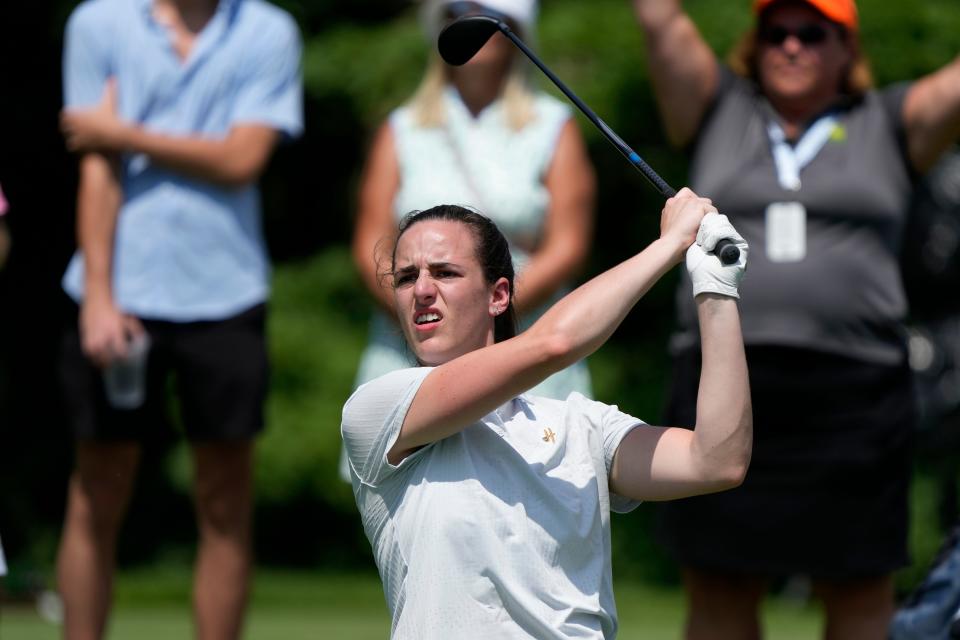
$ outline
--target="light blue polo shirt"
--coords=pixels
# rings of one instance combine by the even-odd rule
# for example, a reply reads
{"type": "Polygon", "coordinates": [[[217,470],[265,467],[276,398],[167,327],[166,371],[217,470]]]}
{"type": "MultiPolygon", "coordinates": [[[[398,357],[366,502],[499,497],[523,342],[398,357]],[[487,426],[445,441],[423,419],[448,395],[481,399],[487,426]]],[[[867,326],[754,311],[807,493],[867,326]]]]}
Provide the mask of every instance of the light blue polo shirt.
{"type": "MultiPolygon", "coordinates": [[[[86,0],[73,12],[67,24],[64,55],[64,91],[66,108],[86,108],[100,103],[107,78],[116,77],[119,115],[159,134],[225,137],[233,125],[262,123],[293,137],[302,131],[301,41],[297,27],[289,14],[261,0],[220,0],[216,13],[202,30],[187,61],[180,61],[164,28],[151,17],[152,0],[86,0]]],[[[181,322],[224,319],[265,300],[268,296],[269,264],[261,227],[260,196],[255,184],[227,188],[166,170],[142,154],[125,154],[122,161],[123,200],[116,227],[113,269],[113,292],[118,307],[139,317],[181,322]]],[[[83,259],[79,252],[72,258],[62,282],[65,290],[78,302],[83,298],[83,259]]]]}

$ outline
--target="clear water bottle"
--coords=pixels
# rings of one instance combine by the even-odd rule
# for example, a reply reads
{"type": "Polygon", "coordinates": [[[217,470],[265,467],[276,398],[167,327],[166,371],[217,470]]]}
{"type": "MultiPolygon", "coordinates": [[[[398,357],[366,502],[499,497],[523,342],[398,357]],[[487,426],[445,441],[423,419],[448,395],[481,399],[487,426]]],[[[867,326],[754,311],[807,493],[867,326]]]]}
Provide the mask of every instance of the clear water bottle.
{"type": "Polygon", "coordinates": [[[134,409],[140,407],[144,402],[146,394],[146,383],[147,363],[150,345],[150,339],[148,334],[142,333],[131,338],[128,343],[127,354],[122,358],[114,359],[104,371],[103,375],[107,400],[112,407],[119,409],[134,409]]]}

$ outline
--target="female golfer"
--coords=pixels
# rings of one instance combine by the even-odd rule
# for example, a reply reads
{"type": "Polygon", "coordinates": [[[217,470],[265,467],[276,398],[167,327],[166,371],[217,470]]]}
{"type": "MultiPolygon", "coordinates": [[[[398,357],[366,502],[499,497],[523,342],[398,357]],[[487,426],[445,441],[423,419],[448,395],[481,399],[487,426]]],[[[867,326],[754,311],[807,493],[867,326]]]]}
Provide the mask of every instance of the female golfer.
{"type": "Polygon", "coordinates": [[[445,204],[407,217],[400,226],[391,269],[397,318],[420,367],[396,370],[361,386],[345,404],[342,426],[355,495],[385,588],[394,638],[612,638],[617,627],[611,580],[609,510],[628,511],[643,499],[662,500],[721,490],[739,485],[749,464],[752,430],[747,374],[735,297],[746,262],[746,243],[710,203],[684,188],[662,211],[661,236],[643,251],[565,296],[523,333],[513,336],[513,267],[505,238],[487,218],[464,208],[445,204]],[[642,295],[686,254],[700,321],[704,353],[696,430],[654,427],[575,392],[562,401],[523,394],[543,379],[598,349],[642,295]],[[709,251],[724,237],[739,243],[740,263],[725,267],[709,251]]]}

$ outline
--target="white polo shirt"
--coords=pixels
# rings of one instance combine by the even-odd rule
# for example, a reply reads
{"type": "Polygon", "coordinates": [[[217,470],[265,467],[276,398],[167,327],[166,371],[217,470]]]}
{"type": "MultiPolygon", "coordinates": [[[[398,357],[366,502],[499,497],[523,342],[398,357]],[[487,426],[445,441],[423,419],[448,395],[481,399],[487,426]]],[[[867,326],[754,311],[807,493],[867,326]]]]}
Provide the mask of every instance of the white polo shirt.
{"type": "Polygon", "coordinates": [[[638,503],[608,493],[608,477],[615,452],[625,434],[644,423],[616,409],[574,393],[564,401],[521,395],[455,435],[426,446],[395,466],[386,460],[414,396],[431,367],[393,371],[358,388],[344,406],[342,428],[356,500],[380,572],[392,618],[393,639],[613,638],[617,625],[612,583],[609,513],[631,511],[638,503]]]}

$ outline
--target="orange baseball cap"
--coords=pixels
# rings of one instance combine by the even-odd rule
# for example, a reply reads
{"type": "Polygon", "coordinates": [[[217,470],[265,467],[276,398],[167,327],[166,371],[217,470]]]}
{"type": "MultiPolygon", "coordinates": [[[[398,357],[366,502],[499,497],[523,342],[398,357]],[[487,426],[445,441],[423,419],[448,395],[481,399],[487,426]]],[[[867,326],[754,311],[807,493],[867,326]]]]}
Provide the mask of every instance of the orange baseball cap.
{"type": "MultiPolygon", "coordinates": [[[[858,26],[858,13],[854,0],[802,0],[820,12],[830,20],[846,27],[851,30],[856,30],[858,26]]],[[[754,13],[758,15],[777,0],[754,0],[754,13]]]]}

